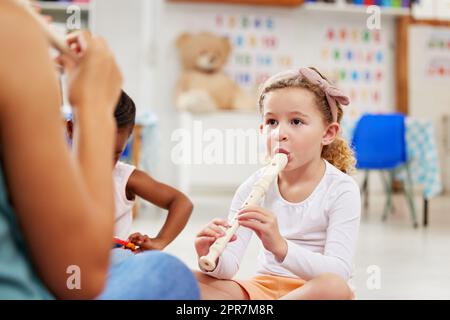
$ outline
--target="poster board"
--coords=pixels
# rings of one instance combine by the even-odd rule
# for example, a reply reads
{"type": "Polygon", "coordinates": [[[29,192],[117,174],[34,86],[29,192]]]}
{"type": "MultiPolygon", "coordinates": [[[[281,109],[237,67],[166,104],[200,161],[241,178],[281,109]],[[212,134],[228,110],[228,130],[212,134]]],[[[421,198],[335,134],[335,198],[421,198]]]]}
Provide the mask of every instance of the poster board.
{"type": "MultiPolygon", "coordinates": [[[[271,75],[282,70],[304,66],[314,66],[344,90],[351,98],[351,104],[347,110],[347,114],[356,119],[363,112],[387,112],[395,110],[395,70],[394,66],[395,48],[395,18],[383,16],[381,30],[368,30],[366,23],[367,15],[363,13],[342,13],[310,11],[300,8],[291,9],[271,8],[243,6],[238,9],[231,6],[217,6],[209,8],[198,5],[199,9],[195,13],[195,19],[190,19],[186,9],[185,15],[179,15],[176,24],[183,25],[182,29],[192,32],[209,31],[228,37],[233,46],[232,54],[224,71],[243,88],[255,92],[261,83],[271,75]]],[[[190,6],[184,4],[179,10],[190,6]]]]}

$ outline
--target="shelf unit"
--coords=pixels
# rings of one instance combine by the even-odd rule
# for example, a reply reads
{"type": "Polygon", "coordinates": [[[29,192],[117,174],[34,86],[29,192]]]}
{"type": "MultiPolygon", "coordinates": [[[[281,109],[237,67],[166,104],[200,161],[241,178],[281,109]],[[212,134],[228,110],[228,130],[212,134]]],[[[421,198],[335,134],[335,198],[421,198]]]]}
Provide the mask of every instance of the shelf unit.
{"type": "MultiPolygon", "coordinates": [[[[366,14],[367,6],[363,5],[350,4],[343,2],[332,3],[312,2],[305,2],[302,6],[305,10],[318,11],[330,12],[343,13],[349,13],[366,14]]],[[[403,7],[399,8],[391,7],[386,7],[380,6],[381,14],[384,15],[402,16],[406,16],[410,15],[410,9],[403,7]]]]}
{"type": "MultiPolygon", "coordinates": [[[[337,0],[333,3],[319,2],[310,2],[303,0],[166,0],[172,2],[180,2],[201,3],[218,4],[216,3],[229,4],[261,5],[276,6],[293,6],[307,10],[342,13],[366,13],[367,5],[348,4],[343,0],[337,0]]],[[[382,14],[397,16],[405,16],[410,15],[410,9],[403,7],[388,7],[380,6],[382,14]]]]}
{"type": "Polygon", "coordinates": [[[185,2],[198,3],[221,4],[228,4],[249,5],[255,5],[278,6],[297,6],[303,3],[304,0],[166,0],[172,2],[185,2]]]}

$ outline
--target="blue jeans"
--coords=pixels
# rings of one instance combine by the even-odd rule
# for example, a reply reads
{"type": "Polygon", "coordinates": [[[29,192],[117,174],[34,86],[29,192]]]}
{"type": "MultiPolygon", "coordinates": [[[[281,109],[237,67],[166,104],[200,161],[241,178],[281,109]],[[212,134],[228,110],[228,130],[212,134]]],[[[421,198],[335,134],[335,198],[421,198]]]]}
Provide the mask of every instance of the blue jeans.
{"type": "Polygon", "coordinates": [[[179,260],[173,256],[159,251],[148,251],[137,254],[132,253],[130,250],[118,249],[112,249],[111,264],[106,286],[104,290],[98,299],[103,300],[194,300],[200,298],[198,286],[195,277],[188,267],[179,260]]]}

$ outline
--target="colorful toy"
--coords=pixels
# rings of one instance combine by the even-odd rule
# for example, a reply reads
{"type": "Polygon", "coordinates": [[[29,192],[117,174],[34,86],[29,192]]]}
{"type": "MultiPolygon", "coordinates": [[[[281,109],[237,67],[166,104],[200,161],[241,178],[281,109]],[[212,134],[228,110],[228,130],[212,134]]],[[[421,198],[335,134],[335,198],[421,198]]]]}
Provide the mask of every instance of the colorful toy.
{"type": "Polygon", "coordinates": [[[132,251],[136,251],[137,249],[137,247],[132,243],[128,241],[122,240],[116,237],[114,237],[113,240],[113,248],[121,248],[128,249],[132,251]]]}

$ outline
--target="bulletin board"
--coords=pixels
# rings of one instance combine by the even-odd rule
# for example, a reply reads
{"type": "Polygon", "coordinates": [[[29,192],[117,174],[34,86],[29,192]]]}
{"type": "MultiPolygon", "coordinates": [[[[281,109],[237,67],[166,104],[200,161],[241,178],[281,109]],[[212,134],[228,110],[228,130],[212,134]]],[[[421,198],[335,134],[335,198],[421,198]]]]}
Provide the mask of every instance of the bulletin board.
{"type": "MultiPolygon", "coordinates": [[[[408,102],[408,114],[414,117],[430,119],[434,119],[434,123],[437,137],[443,136],[443,124],[441,120],[444,115],[450,115],[450,21],[449,27],[443,26],[419,25],[411,25],[409,31],[409,56],[408,102]]],[[[439,144],[443,141],[439,140],[439,144]]]]}
{"type": "Polygon", "coordinates": [[[289,15],[278,15],[264,7],[259,10],[237,10],[233,7],[228,10],[216,9],[211,9],[202,11],[200,10],[195,13],[195,20],[191,20],[188,15],[178,20],[179,25],[184,23],[186,29],[193,33],[203,31],[211,32],[228,38],[233,48],[224,71],[238,84],[244,89],[250,91],[256,91],[259,85],[274,73],[290,68],[301,63],[292,47],[292,35],[285,30],[295,30],[296,26],[294,17],[289,15]]]}
{"type": "Polygon", "coordinates": [[[397,79],[398,111],[417,119],[426,119],[432,121],[437,144],[439,151],[439,158],[443,175],[444,189],[448,191],[448,183],[450,175],[449,167],[450,156],[448,139],[446,140],[449,131],[448,126],[443,119],[449,118],[450,110],[450,21],[430,20],[417,20],[406,16],[399,21],[397,33],[398,51],[399,58],[396,67],[397,79]]]}
{"type": "MultiPolygon", "coordinates": [[[[232,54],[224,71],[244,89],[255,91],[262,82],[275,73],[286,69],[304,66],[315,66],[334,82],[338,84],[351,98],[351,103],[347,110],[346,115],[354,119],[358,118],[361,113],[368,112],[382,113],[395,110],[395,69],[393,65],[394,51],[395,18],[389,17],[384,19],[381,30],[369,30],[366,26],[366,16],[362,14],[336,14],[332,12],[312,12],[300,9],[279,9],[259,7],[240,7],[239,10],[231,6],[212,6],[196,5],[200,7],[195,13],[195,19],[186,19],[182,29],[193,32],[210,31],[228,37],[233,46],[232,54]]],[[[183,18],[180,14],[177,18],[177,24],[183,24],[183,18]]],[[[184,6],[183,11],[187,13],[189,6],[184,6]]]]}
{"type": "Polygon", "coordinates": [[[450,90],[448,90],[450,83],[450,21],[424,20],[417,20],[407,17],[399,21],[397,33],[397,41],[399,46],[398,53],[398,57],[404,57],[397,63],[397,85],[399,102],[397,111],[418,116],[423,116],[435,113],[439,110],[446,111],[450,110],[450,90]],[[433,110],[427,110],[423,105],[433,106],[433,110]]]}

